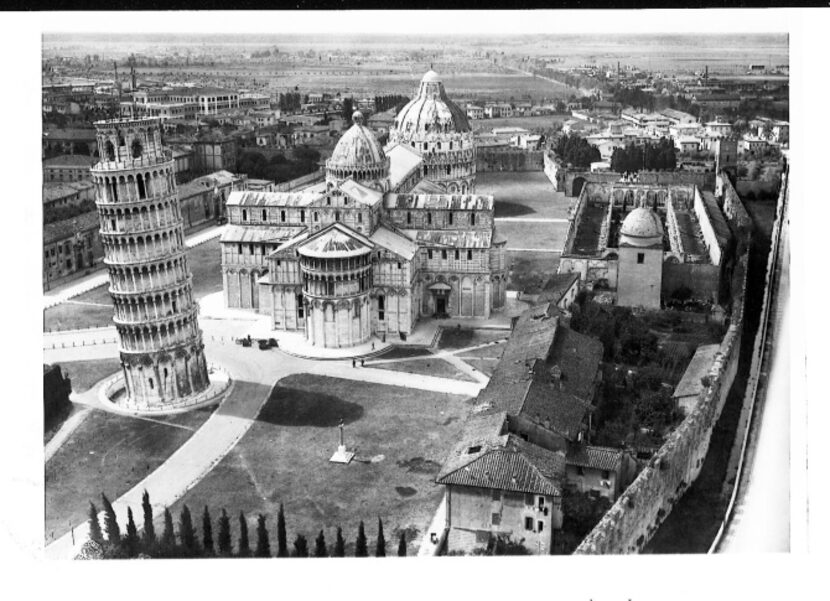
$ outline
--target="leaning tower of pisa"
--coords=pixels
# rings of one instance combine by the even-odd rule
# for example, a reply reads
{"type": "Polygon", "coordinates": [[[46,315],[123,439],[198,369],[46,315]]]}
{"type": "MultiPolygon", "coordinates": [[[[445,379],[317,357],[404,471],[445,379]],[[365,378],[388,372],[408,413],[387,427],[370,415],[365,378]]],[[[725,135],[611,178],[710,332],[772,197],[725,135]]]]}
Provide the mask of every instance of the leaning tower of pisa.
{"type": "Polygon", "coordinates": [[[95,186],[101,236],[107,265],[126,394],[117,403],[132,409],[162,409],[186,403],[210,386],[201,333],[197,319],[198,306],[193,299],[187,261],[172,156],[163,149],[159,124],[155,118],[106,120],[95,123],[100,160],[91,170],[95,186]]]}

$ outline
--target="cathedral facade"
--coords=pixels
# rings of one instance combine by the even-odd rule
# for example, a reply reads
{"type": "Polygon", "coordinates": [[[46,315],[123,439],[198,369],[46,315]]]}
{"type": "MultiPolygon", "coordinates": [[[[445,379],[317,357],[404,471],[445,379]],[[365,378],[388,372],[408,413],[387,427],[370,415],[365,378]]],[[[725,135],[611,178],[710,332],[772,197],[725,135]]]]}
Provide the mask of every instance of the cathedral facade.
{"type": "Polygon", "coordinates": [[[390,133],[390,144],[384,149],[356,111],[351,128],[342,136],[326,165],[326,181],[296,192],[233,192],[227,202],[229,223],[221,241],[225,300],[228,307],[252,309],[271,315],[274,329],[300,331],[315,345],[336,348],[357,345],[377,336],[396,335],[405,339],[421,316],[486,317],[504,305],[506,287],[505,242],[495,234],[493,197],[475,195],[475,151],[471,129],[462,111],[448,99],[438,75],[431,71],[423,77],[417,97],[401,110],[390,133]]]}

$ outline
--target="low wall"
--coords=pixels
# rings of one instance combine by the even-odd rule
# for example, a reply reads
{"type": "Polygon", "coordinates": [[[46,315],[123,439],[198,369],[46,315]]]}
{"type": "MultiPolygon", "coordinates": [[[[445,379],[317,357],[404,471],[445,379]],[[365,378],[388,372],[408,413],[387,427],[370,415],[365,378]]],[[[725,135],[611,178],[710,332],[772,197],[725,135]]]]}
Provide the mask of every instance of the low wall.
{"type": "Polygon", "coordinates": [[[312,173],[275,185],[275,191],[282,192],[286,192],[305,187],[323,180],[325,177],[325,171],[321,169],[312,173]]]}
{"type": "Polygon", "coordinates": [[[526,150],[518,148],[478,148],[476,152],[476,172],[523,171],[540,171],[544,169],[544,151],[538,150],[526,150]]]}

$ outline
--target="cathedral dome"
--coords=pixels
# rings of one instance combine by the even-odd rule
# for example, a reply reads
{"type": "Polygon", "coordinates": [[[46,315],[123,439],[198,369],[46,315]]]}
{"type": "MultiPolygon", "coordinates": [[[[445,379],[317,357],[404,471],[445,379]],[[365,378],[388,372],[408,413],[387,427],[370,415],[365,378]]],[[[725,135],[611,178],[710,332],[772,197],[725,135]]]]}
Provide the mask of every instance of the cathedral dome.
{"type": "Polygon", "coordinates": [[[359,166],[373,167],[385,163],[386,157],[382,147],[371,130],[363,124],[364,120],[363,114],[359,111],[355,111],[353,115],[353,125],[339,140],[328,162],[332,166],[348,167],[359,166]]]}
{"type": "Polygon", "coordinates": [[[428,133],[446,133],[467,132],[471,131],[465,112],[448,98],[440,77],[435,71],[430,70],[423,76],[416,97],[402,108],[396,117],[393,127],[399,139],[408,140],[415,138],[419,139],[428,133]]]}
{"type": "Polygon", "coordinates": [[[662,244],[663,232],[662,224],[658,215],[653,211],[644,207],[639,207],[630,212],[623,221],[620,231],[620,243],[633,246],[644,247],[652,246],[658,244],[662,244]]]}

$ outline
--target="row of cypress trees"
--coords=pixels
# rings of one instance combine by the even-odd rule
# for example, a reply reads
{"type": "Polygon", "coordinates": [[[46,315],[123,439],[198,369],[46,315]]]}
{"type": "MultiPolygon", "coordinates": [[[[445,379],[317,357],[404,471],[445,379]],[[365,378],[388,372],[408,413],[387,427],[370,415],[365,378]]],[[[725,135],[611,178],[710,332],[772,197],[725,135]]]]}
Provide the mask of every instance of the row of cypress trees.
{"type": "MultiPolygon", "coordinates": [[[[206,505],[202,514],[201,541],[197,536],[191,512],[187,505],[183,506],[179,515],[178,528],[174,527],[173,516],[167,507],[164,511],[164,524],[161,536],[156,535],[149,493],[145,490],[142,497],[143,531],[139,536],[131,507],[127,509],[127,530],[123,535],[110,500],[102,492],[102,503],[104,514],[103,532],[100,524],[98,508],[91,501],[89,509],[89,538],[102,546],[105,558],[155,557],[160,558],[231,557],[273,557],[265,515],[259,514],[257,518],[256,539],[253,551],[249,540],[248,523],[243,511],[238,516],[238,535],[236,549],[232,546],[231,521],[224,507],[217,522],[217,535],[214,541],[212,517],[206,505]]],[[[333,548],[329,549],[322,529],[316,537],[312,554],[306,536],[298,534],[289,550],[287,539],[284,510],[280,503],[277,519],[277,557],[346,557],[346,544],[341,527],[337,528],[336,538],[333,548]]],[[[354,553],[354,557],[369,557],[369,545],[362,519],[359,524],[354,553]]],[[[382,520],[378,517],[378,529],[374,557],[385,557],[387,545],[382,520]]],[[[403,556],[407,555],[405,532],[401,531],[396,555],[403,556]]]]}

